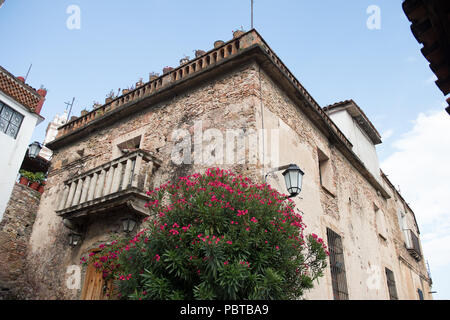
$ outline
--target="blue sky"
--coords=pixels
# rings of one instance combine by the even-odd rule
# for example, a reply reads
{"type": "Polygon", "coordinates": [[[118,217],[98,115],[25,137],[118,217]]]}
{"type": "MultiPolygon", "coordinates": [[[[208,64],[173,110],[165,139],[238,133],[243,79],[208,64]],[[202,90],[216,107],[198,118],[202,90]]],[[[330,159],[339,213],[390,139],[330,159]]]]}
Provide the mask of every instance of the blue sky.
{"type": "MultiPolygon", "coordinates": [[[[321,106],[347,99],[354,99],[365,112],[385,139],[383,145],[378,148],[382,168],[401,189],[415,211],[420,225],[425,254],[430,261],[437,299],[450,299],[449,259],[442,259],[443,249],[450,257],[450,252],[441,244],[450,232],[450,206],[435,196],[442,190],[449,192],[450,186],[441,180],[450,180],[450,174],[438,165],[424,171],[416,158],[418,154],[437,163],[449,163],[448,140],[449,116],[443,113],[445,99],[434,83],[434,76],[420,52],[421,45],[414,38],[410,30],[410,24],[402,10],[400,0],[295,1],[291,0],[255,0],[255,27],[321,106]],[[381,11],[381,30],[369,30],[365,24],[370,15],[366,11],[370,5],[377,5],[381,11]],[[424,173],[414,180],[416,170],[424,173]]],[[[168,0],[124,1],[6,0],[0,11],[0,38],[3,44],[0,53],[0,64],[16,76],[25,76],[30,63],[34,64],[27,82],[38,89],[42,84],[49,90],[42,114],[47,120],[36,128],[33,140],[43,141],[47,124],[55,115],[64,111],[66,102],[76,97],[73,111],[77,116],[83,108],[91,109],[94,100],[103,102],[108,91],[130,86],[142,78],[147,82],[149,72],[161,72],[164,66],[177,66],[184,55],[193,57],[196,49],[210,50],[215,40],[231,40],[233,29],[250,29],[250,0],[209,1],[205,0],[190,1],[168,0]],[[70,15],[65,12],[70,5],[78,5],[81,10],[81,30],[69,30],[65,24],[70,15]]]]}

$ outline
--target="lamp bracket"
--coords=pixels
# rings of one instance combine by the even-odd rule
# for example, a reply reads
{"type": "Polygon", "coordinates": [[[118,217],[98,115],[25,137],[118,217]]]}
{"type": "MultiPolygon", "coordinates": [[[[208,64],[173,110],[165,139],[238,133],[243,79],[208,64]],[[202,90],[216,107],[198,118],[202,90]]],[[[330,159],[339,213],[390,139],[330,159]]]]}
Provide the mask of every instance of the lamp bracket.
{"type": "Polygon", "coordinates": [[[279,171],[286,170],[290,168],[290,167],[294,165],[293,164],[289,164],[289,165],[282,166],[275,168],[267,173],[265,176],[265,183],[267,183],[267,179],[269,175],[279,171]]]}

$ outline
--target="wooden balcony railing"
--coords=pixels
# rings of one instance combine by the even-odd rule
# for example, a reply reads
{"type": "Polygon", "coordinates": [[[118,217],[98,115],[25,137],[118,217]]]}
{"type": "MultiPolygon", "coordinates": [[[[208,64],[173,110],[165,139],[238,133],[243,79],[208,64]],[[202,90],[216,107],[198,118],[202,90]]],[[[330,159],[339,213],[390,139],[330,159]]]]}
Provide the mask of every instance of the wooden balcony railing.
{"type": "Polygon", "coordinates": [[[404,229],[405,234],[406,244],[406,248],[415,259],[420,260],[422,255],[421,253],[419,239],[414,232],[410,229],[406,229],[405,231],[404,229]]]}
{"type": "Polygon", "coordinates": [[[60,199],[57,214],[66,218],[72,218],[88,214],[89,212],[100,211],[106,207],[111,208],[125,203],[130,204],[134,204],[135,210],[145,215],[146,212],[145,207],[146,193],[150,187],[150,180],[152,172],[155,166],[159,166],[159,161],[147,152],[142,150],[137,150],[70,179],[65,182],[64,190],[60,199]]]}

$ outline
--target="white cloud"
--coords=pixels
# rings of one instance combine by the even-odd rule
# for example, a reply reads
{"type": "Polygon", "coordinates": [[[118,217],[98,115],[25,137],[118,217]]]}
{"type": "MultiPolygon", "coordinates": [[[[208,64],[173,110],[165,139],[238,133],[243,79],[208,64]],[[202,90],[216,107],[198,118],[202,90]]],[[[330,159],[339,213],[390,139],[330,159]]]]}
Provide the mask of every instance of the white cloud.
{"type": "Polygon", "coordinates": [[[409,63],[413,63],[413,62],[417,61],[417,58],[412,56],[408,56],[405,60],[405,62],[409,63]]]}
{"type": "Polygon", "coordinates": [[[429,77],[425,82],[426,84],[430,84],[436,82],[438,80],[436,76],[437,75],[433,75],[429,77]]]}
{"type": "Polygon", "coordinates": [[[436,111],[425,114],[421,113],[414,122],[412,130],[395,140],[392,145],[396,151],[381,164],[383,171],[387,174],[394,185],[400,185],[402,193],[414,211],[421,231],[421,236],[425,257],[429,260],[431,268],[450,268],[450,209],[450,116],[444,111],[436,111]]]}
{"type": "Polygon", "coordinates": [[[383,142],[390,138],[394,133],[394,130],[390,129],[389,129],[385,131],[381,134],[381,138],[383,142]]]}

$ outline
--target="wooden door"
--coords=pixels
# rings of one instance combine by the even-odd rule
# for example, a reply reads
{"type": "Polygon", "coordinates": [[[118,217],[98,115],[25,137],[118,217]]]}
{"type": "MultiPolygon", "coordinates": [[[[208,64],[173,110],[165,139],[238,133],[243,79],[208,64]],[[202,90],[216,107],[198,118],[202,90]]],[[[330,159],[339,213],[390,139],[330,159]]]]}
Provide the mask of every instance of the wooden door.
{"type": "Polygon", "coordinates": [[[114,290],[112,281],[104,281],[102,272],[97,270],[92,263],[87,267],[85,279],[83,286],[81,300],[109,300],[114,298],[113,292],[114,290]]]}

